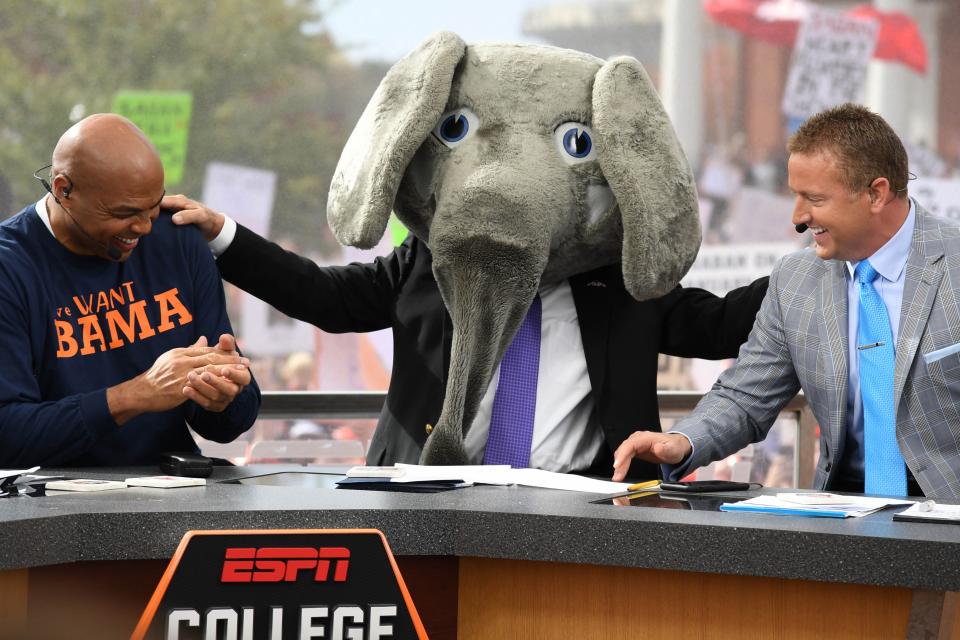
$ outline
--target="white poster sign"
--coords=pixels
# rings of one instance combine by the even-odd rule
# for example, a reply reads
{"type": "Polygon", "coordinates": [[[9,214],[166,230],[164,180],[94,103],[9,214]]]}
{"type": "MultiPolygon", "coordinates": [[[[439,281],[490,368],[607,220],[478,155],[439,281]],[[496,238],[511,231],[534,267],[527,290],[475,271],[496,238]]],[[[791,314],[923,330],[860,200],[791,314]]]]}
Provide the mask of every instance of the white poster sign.
{"type": "Polygon", "coordinates": [[[728,237],[739,244],[777,242],[795,242],[798,248],[804,240],[803,236],[797,234],[791,220],[795,204],[794,198],[751,187],[743,187],[730,204],[725,229],[728,237]]]}
{"type": "MultiPolygon", "coordinates": [[[[208,207],[228,214],[239,223],[262,236],[268,236],[275,195],[276,172],[223,163],[209,163],[207,167],[202,200],[208,207]]],[[[297,351],[314,352],[314,335],[312,326],[288,318],[276,312],[271,313],[269,305],[244,292],[241,305],[241,317],[231,319],[236,331],[243,340],[245,353],[255,356],[281,356],[297,351]]]]}
{"type": "Polygon", "coordinates": [[[722,296],[732,289],[749,284],[760,277],[769,275],[777,261],[784,256],[799,249],[795,243],[751,243],[746,244],[706,245],[701,247],[693,266],[681,282],[682,286],[702,288],[722,296]]]}
{"type": "Polygon", "coordinates": [[[909,194],[919,203],[932,214],[952,220],[960,223],[960,179],[926,178],[919,178],[909,184],[909,194]]]}
{"type": "Polygon", "coordinates": [[[202,200],[209,208],[226,213],[236,221],[260,235],[267,236],[274,202],[277,176],[276,172],[224,163],[213,162],[207,165],[202,200]]]}
{"type": "Polygon", "coordinates": [[[879,25],[878,21],[849,17],[836,12],[811,6],[806,20],[801,24],[795,46],[783,102],[783,111],[787,116],[805,118],[825,109],[847,102],[858,102],[864,86],[868,64],[876,47],[879,25]]]}
{"type": "Polygon", "coordinates": [[[935,152],[922,145],[916,145],[908,143],[903,143],[907,152],[909,161],[909,170],[921,178],[938,178],[944,175],[947,169],[946,164],[942,158],[935,152]]]}

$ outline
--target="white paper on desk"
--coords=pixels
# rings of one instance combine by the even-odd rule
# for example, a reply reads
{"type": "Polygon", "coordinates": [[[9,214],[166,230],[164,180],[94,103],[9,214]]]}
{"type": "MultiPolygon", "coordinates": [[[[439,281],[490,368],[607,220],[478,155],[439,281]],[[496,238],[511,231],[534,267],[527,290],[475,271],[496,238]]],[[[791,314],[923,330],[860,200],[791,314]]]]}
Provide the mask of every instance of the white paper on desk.
{"type": "Polygon", "coordinates": [[[395,467],[404,469],[403,476],[391,478],[391,482],[399,483],[432,480],[444,480],[459,479],[476,484],[501,485],[518,485],[593,493],[603,493],[608,494],[625,492],[630,484],[593,479],[570,474],[558,473],[535,469],[514,469],[506,465],[427,466],[396,463],[395,467]]]}
{"type": "Polygon", "coordinates": [[[911,507],[899,513],[902,516],[914,517],[932,520],[956,521],[960,520],[960,505],[944,504],[935,503],[926,505],[926,507],[920,506],[925,503],[914,503],[911,507]]]}
{"type": "Polygon", "coordinates": [[[391,482],[402,483],[424,481],[447,480],[461,480],[478,484],[506,485],[511,483],[506,473],[512,470],[509,465],[446,465],[432,466],[397,463],[394,467],[405,470],[402,476],[391,478],[391,482]]]}
{"type": "Polygon", "coordinates": [[[800,504],[795,500],[786,500],[779,497],[785,493],[776,495],[763,495],[735,503],[740,507],[752,507],[769,509],[770,514],[780,510],[792,512],[799,515],[801,511],[814,515],[817,511],[828,512],[842,512],[847,517],[861,517],[878,511],[886,507],[911,504],[915,501],[890,498],[855,496],[843,496],[847,499],[842,503],[818,504],[800,504]]]}
{"type": "Polygon", "coordinates": [[[0,469],[0,480],[5,480],[3,479],[19,476],[25,474],[31,474],[35,472],[41,468],[39,466],[35,466],[29,469],[13,470],[8,470],[0,469]]]}
{"type": "MultiPolygon", "coordinates": [[[[800,504],[806,507],[819,506],[828,509],[839,506],[857,509],[876,509],[888,506],[909,505],[916,501],[902,499],[818,493],[810,493],[798,492],[796,493],[779,493],[775,496],[779,501],[786,502],[792,505],[800,504]],[[803,496],[810,496],[806,501],[803,496]],[[829,502],[825,496],[830,496],[829,502]]],[[[767,499],[772,496],[760,496],[767,499]]]]}
{"type": "Polygon", "coordinates": [[[514,484],[520,485],[580,492],[609,494],[626,492],[630,483],[621,483],[584,477],[572,474],[558,473],[529,468],[527,469],[511,469],[508,474],[514,484]]]}

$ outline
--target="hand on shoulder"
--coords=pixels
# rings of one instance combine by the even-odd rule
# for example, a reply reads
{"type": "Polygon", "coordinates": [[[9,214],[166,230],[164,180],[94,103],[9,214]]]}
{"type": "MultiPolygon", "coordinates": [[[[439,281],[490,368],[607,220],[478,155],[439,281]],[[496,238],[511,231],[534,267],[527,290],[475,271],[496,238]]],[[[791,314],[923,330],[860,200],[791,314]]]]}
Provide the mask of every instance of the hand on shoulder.
{"type": "Polygon", "coordinates": [[[172,221],[178,225],[194,224],[203,232],[205,239],[209,242],[218,236],[223,227],[225,218],[224,214],[214,211],[201,203],[190,199],[181,194],[165,196],[161,202],[161,209],[173,211],[172,221]]]}

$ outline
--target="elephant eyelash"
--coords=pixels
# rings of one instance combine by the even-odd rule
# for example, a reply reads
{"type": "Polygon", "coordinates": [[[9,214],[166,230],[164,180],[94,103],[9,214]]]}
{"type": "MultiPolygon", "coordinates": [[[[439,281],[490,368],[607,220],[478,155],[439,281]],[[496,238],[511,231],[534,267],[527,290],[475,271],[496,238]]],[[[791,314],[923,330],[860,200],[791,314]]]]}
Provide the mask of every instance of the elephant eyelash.
{"type": "Polygon", "coordinates": [[[460,96],[456,103],[451,105],[448,105],[445,111],[455,111],[461,109],[468,109],[475,112],[477,111],[476,105],[473,100],[465,96],[460,96]]]}
{"type": "Polygon", "coordinates": [[[592,123],[590,118],[585,112],[571,112],[573,111],[565,113],[553,121],[548,130],[552,133],[560,126],[569,122],[576,122],[592,128],[592,123]]]}

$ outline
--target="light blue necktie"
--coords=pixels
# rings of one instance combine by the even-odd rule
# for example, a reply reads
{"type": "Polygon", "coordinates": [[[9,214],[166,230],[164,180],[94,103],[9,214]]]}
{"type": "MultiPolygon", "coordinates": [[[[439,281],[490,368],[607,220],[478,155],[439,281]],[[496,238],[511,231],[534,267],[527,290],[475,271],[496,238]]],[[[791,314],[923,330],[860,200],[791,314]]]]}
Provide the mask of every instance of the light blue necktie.
{"type": "Polygon", "coordinates": [[[863,410],[865,459],[864,463],[865,493],[898,495],[905,496],[907,492],[905,466],[898,446],[895,427],[894,384],[895,350],[890,323],[885,304],[873,285],[878,273],[866,259],[857,266],[855,273],[859,289],[859,319],[858,334],[859,378],[863,410]]]}

